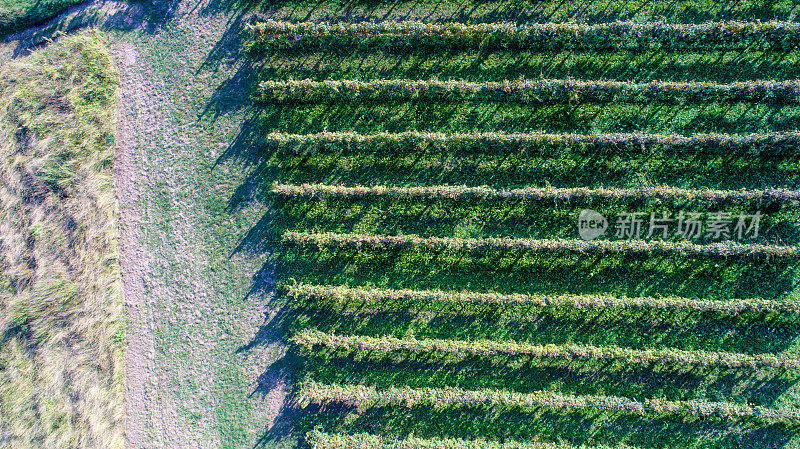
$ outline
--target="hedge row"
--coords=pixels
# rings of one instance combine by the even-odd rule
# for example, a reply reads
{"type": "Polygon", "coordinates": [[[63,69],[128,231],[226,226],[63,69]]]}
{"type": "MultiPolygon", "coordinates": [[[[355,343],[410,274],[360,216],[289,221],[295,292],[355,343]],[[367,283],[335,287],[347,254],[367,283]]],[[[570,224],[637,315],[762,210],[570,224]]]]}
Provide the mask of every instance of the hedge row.
{"type": "Polygon", "coordinates": [[[405,101],[414,100],[437,101],[484,101],[515,102],[531,104],[602,103],[624,102],[629,103],[647,103],[651,102],[672,103],[724,102],[800,103],[800,80],[780,81],[762,80],[721,84],[706,82],[687,82],[657,81],[638,83],[608,80],[590,81],[568,79],[508,80],[497,82],[470,82],[462,80],[435,80],[380,79],[371,81],[349,80],[331,80],[317,81],[303,80],[263,81],[259,83],[257,99],[263,102],[302,102],[405,101]]]}
{"type": "Polygon", "coordinates": [[[631,364],[647,366],[655,362],[688,364],[703,366],[720,366],[732,368],[743,367],[762,367],[782,369],[792,369],[800,367],[800,359],[780,354],[760,354],[754,355],[724,352],[694,350],[690,351],[670,348],[640,350],[613,346],[596,346],[575,344],[557,345],[553,344],[541,345],[508,341],[478,340],[474,341],[406,338],[334,335],[312,330],[303,330],[293,336],[290,340],[293,344],[310,348],[317,346],[325,346],[331,348],[344,348],[356,351],[373,351],[385,353],[397,351],[429,352],[462,355],[466,354],[484,356],[511,355],[525,355],[542,358],[562,358],[582,360],[619,360],[631,364]]]}
{"type": "Polygon", "coordinates": [[[538,187],[529,187],[514,189],[496,189],[485,186],[474,187],[451,185],[419,186],[412,187],[390,186],[347,186],[323,184],[275,184],[271,190],[274,195],[285,197],[385,197],[397,199],[445,199],[468,200],[519,200],[542,201],[621,201],[658,199],[669,202],[686,202],[697,201],[718,203],[743,202],[788,202],[800,200],[800,191],[787,189],[743,190],[685,189],[667,186],[643,187],[635,189],[595,188],[580,187],[572,188],[538,187]]]}
{"type": "Polygon", "coordinates": [[[650,255],[671,254],[691,256],[736,257],[800,258],[800,246],[789,246],[758,244],[743,244],[735,242],[725,242],[705,244],[697,244],[685,242],[629,240],[611,241],[595,240],[591,241],[560,239],[492,238],[479,238],[421,237],[414,235],[401,235],[397,236],[383,235],[358,234],[316,233],[289,231],[282,235],[283,243],[322,248],[331,247],[348,247],[356,249],[382,250],[396,248],[407,248],[417,250],[449,250],[464,251],[517,250],[535,252],[553,252],[650,255]]]}
{"type": "Polygon", "coordinates": [[[584,445],[577,446],[566,443],[542,442],[530,442],[510,441],[500,442],[488,440],[471,440],[444,438],[438,438],[424,439],[411,436],[404,439],[393,439],[371,434],[363,433],[356,434],[328,433],[312,430],[306,436],[306,441],[312,448],[319,449],[632,449],[632,447],[622,444],[613,446],[601,445],[588,446],[584,445]]]}
{"type": "Polygon", "coordinates": [[[352,132],[325,132],[314,134],[295,134],[271,133],[266,136],[265,142],[267,146],[283,153],[307,154],[325,151],[356,151],[386,153],[437,152],[503,153],[518,152],[525,154],[548,154],[566,152],[613,154],[624,153],[650,153],[665,152],[688,153],[744,154],[753,156],[800,155],[800,132],[782,132],[742,135],[720,134],[696,134],[688,137],[674,134],[611,133],[585,135],[579,134],[515,133],[511,134],[499,132],[445,134],[437,132],[409,131],[398,133],[361,134],[352,132]]]}
{"type": "Polygon", "coordinates": [[[302,22],[285,22],[268,20],[250,26],[247,46],[251,49],[278,49],[315,50],[328,47],[343,48],[384,48],[398,50],[416,48],[506,49],[547,51],[567,49],[603,50],[655,48],[674,49],[722,47],[734,49],[751,48],[755,46],[794,50],[800,45],[800,25],[795,22],[744,22],[736,21],[681,24],[658,22],[638,23],[629,21],[594,24],[570,23],[538,23],[519,25],[508,23],[465,24],[461,23],[424,23],[416,21],[395,21],[346,23],[302,22]]]}
{"type": "Polygon", "coordinates": [[[286,286],[288,296],[300,300],[315,300],[319,299],[343,302],[357,302],[385,300],[403,302],[421,302],[430,301],[460,303],[493,304],[527,304],[535,306],[556,307],[568,307],[576,309],[604,309],[608,308],[627,309],[670,309],[721,312],[735,315],[747,311],[766,313],[771,312],[781,312],[796,313],[800,312],[800,301],[796,300],[779,301],[756,298],[748,299],[714,300],[695,299],[678,297],[626,297],[606,295],[534,294],[508,294],[461,291],[386,289],[324,285],[296,284],[286,286]]]}
{"type": "Polygon", "coordinates": [[[556,409],[595,409],[611,411],[622,411],[644,414],[650,412],[684,414],[730,418],[759,418],[767,421],[800,422],[800,410],[792,408],[780,409],[726,402],[714,402],[701,400],[675,401],[653,398],[642,401],[621,397],[594,395],[569,395],[548,391],[521,393],[507,390],[490,389],[468,390],[457,388],[430,388],[390,387],[381,391],[371,386],[357,385],[322,384],[307,380],[301,386],[299,393],[299,403],[304,407],[311,404],[339,403],[355,407],[368,407],[389,405],[411,407],[418,405],[427,405],[435,407],[466,406],[539,408],[544,407],[556,409]]]}

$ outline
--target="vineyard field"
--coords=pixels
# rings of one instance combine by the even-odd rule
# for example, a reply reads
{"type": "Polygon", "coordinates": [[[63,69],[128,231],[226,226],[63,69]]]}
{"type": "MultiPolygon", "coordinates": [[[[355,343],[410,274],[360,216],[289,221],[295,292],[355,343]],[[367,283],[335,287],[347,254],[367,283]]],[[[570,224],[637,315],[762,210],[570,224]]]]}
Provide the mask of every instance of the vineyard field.
{"type": "Polygon", "coordinates": [[[293,434],[308,448],[487,448],[800,448],[800,145],[800,25],[789,2],[720,4],[698,0],[671,3],[591,1],[579,4],[530,3],[515,10],[503,2],[452,4],[378,5],[364,17],[328,11],[268,16],[243,28],[244,53],[259,72],[249,92],[254,114],[246,146],[253,152],[252,182],[246,194],[270,206],[256,239],[273,253],[276,297],[284,305],[271,322],[279,326],[287,346],[286,370],[292,373],[293,434]]]}

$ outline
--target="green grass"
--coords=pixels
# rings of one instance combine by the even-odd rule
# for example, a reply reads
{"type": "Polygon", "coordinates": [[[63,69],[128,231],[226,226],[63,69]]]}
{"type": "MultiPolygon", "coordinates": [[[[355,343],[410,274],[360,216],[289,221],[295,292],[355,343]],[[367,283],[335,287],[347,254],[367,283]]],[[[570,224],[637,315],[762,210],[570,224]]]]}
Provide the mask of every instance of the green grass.
{"type": "Polygon", "coordinates": [[[295,315],[286,317],[298,320],[291,326],[299,329],[309,325],[323,331],[340,334],[361,334],[373,336],[393,335],[399,337],[412,334],[419,338],[481,339],[513,340],[539,344],[557,344],[578,343],[602,345],[614,345],[637,348],[654,348],[665,346],[688,350],[715,350],[750,353],[796,351],[794,340],[799,336],[793,326],[775,326],[752,317],[748,320],[720,320],[716,317],[704,314],[658,314],[651,312],[627,312],[609,311],[578,314],[544,312],[518,308],[500,311],[493,309],[476,310],[453,308],[431,308],[398,310],[390,305],[382,308],[380,304],[369,308],[343,310],[312,306],[298,307],[295,315]]]}
{"type": "MultiPolygon", "coordinates": [[[[275,201],[268,192],[274,181],[404,185],[461,184],[511,188],[529,185],[633,187],[661,183],[686,188],[797,188],[798,158],[708,154],[686,157],[667,153],[602,156],[566,152],[550,156],[511,154],[374,154],[357,151],[306,155],[274,154],[262,144],[262,135],[273,130],[312,134],[326,129],[370,133],[383,130],[607,132],[748,133],[799,129],[799,108],[752,104],[565,106],[541,107],[479,103],[427,104],[418,103],[254,106],[248,97],[259,79],[431,78],[488,81],[524,77],[735,82],[757,78],[798,79],[797,51],[576,52],[545,55],[532,52],[282,53],[261,55],[252,68],[236,46],[237,15],[247,8],[258,8],[276,18],[292,20],[412,19],[468,21],[665,20],[696,23],[706,20],[794,20],[795,3],[790,1],[725,3],[697,0],[672,3],[593,0],[587,3],[494,1],[423,2],[282,2],[259,5],[237,1],[205,4],[154,33],[114,31],[114,39],[135,49],[155,106],[130,115],[144,124],[135,138],[141,187],[141,250],[154,258],[144,276],[144,293],[152,301],[154,358],[162,376],[153,391],[147,419],[164,423],[167,404],[179,404],[165,421],[183,430],[180,442],[208,447],[304,446],[293,441],[313,428],[394,436],[449,437],[636,444],[646,447],[796,447],[797,428],[751,421],[731,422],[657,415],[644,417],[612,412],[452,408],[286,409],[274,428],[264,409],[274,376],[291,372],[295,379],[387,386],[540,389],[579,394],[614,394],[626,397],[746,401],[765,406],[797,406],[796,373],[692,368],[662,364],[637,368],[622,364],[540,362],[524,359],[455,359],[411,354],[375,357],[333,351],[309,353],[292,351],[282,360],[279,342],[296,330],[312,327],[332,332],[443,338],[503,338],[545,343],[564,342],[758,352],[797,351],[797,326],[752,313],[733,318],[698,312],[608,311],[576,312],[519,307],[408,307],[380,302],[342,307],[302,302],[279,308],[287,299],[272,281],[509,292],[609,293],[633,296],[662,294],[725,300],[738,297],[795,298],[800,275],[792,261],[771,260],[760,263],[700,258],[520,254],[512,251],[462,255],[454,252],[314,250],[276,244],[284,230],[420,234],[427,236],[576,237],[574,217],[583,205],[504,202],[309,200],[275,201]],[[148,120],[153,112],[165,115],[153,126],[148,120]]],[[[783,208],[766,217],[769,241],[798,242],[797,212],[783,208]]],[[[52,310],[67,310],[75,298],[71,284],[57,281],[38,290],[53,295],[52,310]]],[[[45,173],[49,185],[70,185],[72,169],[57,157],[45,173]]],[[[602,212],[663,209],[663,204],[592,204],[602,212]]],[[[58,246],[70,236],[44,227],[38,232],[58,246]]],[[[152,429],[152,444],[169,444],[152,429]]]]}
{"type": "MultiPolygon", "coordinates": [[[[674,218],[683,210],[701,212],[720,209],[737,216],[740,212],[747,214],[760,205],[731,205],[720,208],[697,202],[681,202],[676,205],[653,200],[648,202],[634,201],[582,201],[564,202],[558,201],[420,199],[354,198],[301,199],[275,200],[282,209],[281,224],[287,229],[318,233],[328,232],[401,235],[412,234],[427,237],[510,237],[543,239],[556,237],[577,238],[577,221],[580,211],[585,208],[593,208],[611,219],[624,212],[656,212],[658,217],[665,210],[674,218]]],[[[796,225],[800,213],[797,209],[787,208],[762,216],[759,239],[744,238],[741,243],[765,242],[781,242],[795,245],[800,239],[796,225]]],[[[712,243],[713,239],[708,238],[697,242],[712,243]]],[[[643,218],[649,221],[649,214],[643,218]]],[[[677,226],[673,222],[672,231],[677,226]]]]}
{"type": "Polygon", "coordinates": [[[630,447],[623,445],[582,446],[578,447],[564,443],[503,441],[502,443],[483,440],[445,439],[436,438],[432,439],[409,438],[402,440],[391,439],[364,433],[350,435],[346,434],[332,434],[320,432],[316,430],[309,433],[306,438],[310,444],[319,449],[440,449],[457,447],[467,449],[601,449],[608,449],[612,448],[625,449],[630,447]]]}
{"type": "Polygon", "coordinates": [[[741,371],[726,369],[706,369],[653,363],[651,367],[634,367],[620,362],[577,363],[573,361],[539,359],[523,357],[469,357],[453,360],[438,355],[422,354],[396,354],[387,356],[318,350],[299,353],[306,357],[310,366],[309,375],[321,383],[356,383],[384,388],[394,385],[407,385],[415,388],[448,386],[469,389],[494,388],[526,392],[549,390],[564,394],[645,397],[658,397],[670,400],[714,399],[735,402],[748,402],[755,405],[772,406],[788,405],[795,406],[791,393],[787,392],[798,379],[798,373],[783,374],[767,370],[752,370],[744,380],[741,371]]]}
{"type": "MultiPolygon", "coordinates": [[[[655,414],[647,417],[621,413],[574,411],[568,412],[541,411],[534,413],[521,413],[518,409],[497,407],[492,410],[458,407],[435,409],[425,405],[408,408],[376,407],[355,415],[324,413],[317,418],[316,424],[327,431],[346,429],[350,432],[364,432],[405,437],[411,435],[424,438],[443,437],[471,439],[481,437],[498,441],[505,439],[551,441],[583,442],[592,444],[624,442],[633,445],[655,448],[690,447],[694,448],[747,447],[781,447],[791,440],[797,429],[780,424],[766,425],[745,421],[730,424],[722,420],[698,419],[676,419],[672,416],[655,414]]],[[[298,424],[308,426],[312,425],[307,418],[300,418],[298,424]]]]}
{"type": "Polygon", "coordinates": [[[589,104],[573,105],[529,106],[516,104],[470,103],[367,102],[369,103],[290,105],[278,105],[265,107],[259,119],[268,130],[276,132],[303,133],[318,132],[322,130],[367,132],[421,130],[448,132],[502,131],[509,132],[526,132],[535,131],[588,133],[617,132],[677,133],[686,135],[699,132],[746,133],[795,130],[800,122],[800,108],[793,106],[775,106],[748,103],[708,103],[700,105],[624,104],[603,105],[589,104]]]}
{"type": "Polygon", "coordinates": [[[82,3],[87,0],[0,0],[0,36],[36,25],[53,17],[66,10],[68,7],[82,3]]]}
{"type": "Polygon", "coordinates": [[[463,79],[475,82],[484,81],[515,80],[522,76],[529,79],[545,78],[558,79],[569,77],[588,80],[607,79],[641,82],[654,81],[710,81],[724,83],[762,79],[768,73],[768,79],[789,80],[798,78],[798,51],[743,50],[673,51],[664,50],[618,51],[601,52],[580,50],[547,53],[503,50],[467,52],[430,49],[392,52],[380,48],[367,51],[335,48],[327,51],[289,52],[276,51],[264,57],[263,62],[268,63],[262,76],[271,79],[352,79],[367,80],[388,78],[419,79],[463,79]]]}
{"type": "Polygon", "coordinates": [[[793,189],[800,180],[800,162],[794,157],[785,158],[745,156],[649,153],[642,155],[591,155],[569,152],[548,155],[502,154],[429,154],[410,152],[404,154],[352,153],[342,151],[332,154],[294,155],[274,154],[261,169],[272,171],[279,182],[296,184],[325,182],[347,185],[373,185],[379,182],[389,185],[459,185],[478,186],[486,184],[495,188],[519,188],[549,184],[561,187],[599,186],[601,182],[607,188],[634,188],[644,185],[669,185],[687,189],[708,188],[732,190],[777,187],[793,189]]]}
{"type": "Polygon", "coordinates": [[[228,206],[238,187],[246,182],[246,171],[238,161],[224,160],[220,154],[234,142],[247,118],[248,97],[246,89],[231,89],[226,86],[240,68],[236,60],[220,60],[214,49],[230,26],[229,16],[218,11],[201,15],[202,6],[187,16],[160,25],[157,33],[146,27],[111,33],[116,44],[136,56],[125,68],[132,76],[138,76],[121,105],[132,130],[129,143],[135,156],[129,175],[136,178],[137,199],[126,206],[140,217],[135,245],[146,262],[142,275],[142,305],[150,316],[147,335],[153,348],[153,367],[145,393],[146,409],[140,411],[145,422],[164,423],[163,427],[144,425],[141,442],[158,447],[206,447],[215,448],[290,447],[290,442],[273,441],[270,430],[272,416],[265,395],[270,391],[260,379],[281,348],[263,342],[259,330],[264,324],[264,310],[272,305],[261,284],[251,292],[266,258],[264,254],[235,251],[267,208],[260,203],[243,204],[234,209],[228,206]],[[215,114],[219,106],[224,112],[215,114]]]}
{"type": "MultiPolygon", "coordinates": [[[[636,188],[653,184],[686,188],[797,188],[795,155],[754,157],[746,154],[684,154],[665,151],[589,154],[574,150],[535,155],[512,151],[466,152],[383,152],[342,144],[325,151],[296,154],[279,151],[262,137],[265,132],[316,133],[323,130],[367,133],[418,130],[445,132],[634,132],[691,134],[701,132],[740,134],[798,129],[800,119],[794,106],[716,103],[676,105],[638,104],[531,106],[478,102],[431,103],[397,101],[320,104],[260,104],[249,135],[252,186],[247,194],[272,205],[263,228],[253,234],[269,245],[286,231],[325,232],[479,238],[484,237],[577,238],[575,219],[585,206],[612,215],[624,211],[717,211],[716,206],[695,202],[673,205],[656,202],[556,202],[381,198],[377,197],[281,198],[269,194],[273,182],[415,186],[440,184],[518,188],[528,186],[636,188]]],[[[721,300],[746,297],[781,299],[796,297],[797,261],[752,262],[698,257],[528,254],[515,251],[462,252],[403,249],[306,248],[282,244],[272,257],[278,281],[338,285],[512,293],[602,293],[627,296],[668,295],[721,300]]],[[[385,301],[335,303],[295,299],[277,321],[288,334],[311,328],[335,334],[472,340],[481,339],[524,341],[539,344],[581,344],[759,353],[767,351],[797,353],[796,326],[755,313],[725,318],[713,313],[657,310],[599,310],[549,309],[518,305],[410,304],[385,301]]],[[[794,387],[798,373],[752,369],[702,368],[659,362],[641,368],[618,362],[537,360],[529,357],[446,356],[405,351],[389,354],[316,348],[291,352],[298,380],[378,386],[502,388],[528,392],[542,389],[570,394],[604,394],[636,398],[703,399],[786,407],[800,406],[794,387]]],[[[329,53],[272,51],[255,55],[260,79],[464,79],[472,81],[567,76],[588,79],[707,81],[730,82],[753,79],[792,79],[794,54],[748,50],[737,52],[567,52],[551,55],[528,52],[403,52],[344,50],[329,53]]],[[[352,408],[308,408],[299,414],[294,428],[406,436],[539,440],[565,440],[573,444],[622,442],[647,447],[790,447],[798,429],[790,426],[662,416],[632,417],[623,413],[583,411],[452,408],[445,409],[380,407],[352,408]]],[[[763,240],[798,244],[798,213],[791,208],[738,204],[725,207],[731,211],[771,210],[765,217],[763,240]]]]}
{"type": "MultiPolygon", "coordinates": [[[[332,0],[321,3],[310,0],[291,1],[283,0],[270,4],[266,9],[279,9],[273,19],[303,21],[347,19],[370,20],[421,20],[430,21],[453,20],[478,23],[499,21],[528,22],[541,22],[586,21],[592,23],[619,20],[662,20],[681,23],[695,23],[712,20],[792,20],[798,6],[790,0],[778,0],[766,2],[747,1],[732,3],[716,2],[708,0],[684,0],[666,3],[649,0],[620,1],[608,0],[593,0],[577,3],[564,2],[555,0],[537,1],[502,0],[496,1],[477,0],[455,3],[442,3],[435,0],[377,2],[373,0],[359,0],[355,2],[344,0],[332,0]]],[[[244,5],[253,5],[245,0],[229,1],[232,8],[244,5]]]]}
{"type": "Polygon", "coordinates": [[[359,252],[352,250],[316,250],[289,247],[277,262],[277,268],[284,279],[296,279],[303,282],[360,285],[397,288],[430,288],[441,287],[508,293],[515,292],[614,293],[632,296],[656,294],[714,298],[761,297],[771,298],[792,293],[796,268],[789,262],[778,261],[767,264],[754,264],[747,261],[688,259],[677,257],[643,257],[639,256],[518,254],[513,252],[488,252],[476,255],[460,253],[425,253],[407,250],[372,252],[359,252]]]}
{"type": "Polygon", "coordinates": [[[0,235],[0,280],[0,414],[5,440],[20,448],[92,446],[118,448],[123,446],[122,286],[120,274],[117,225],[118,209],[112,174],[118,77],[107,48],[108,37],[99,31],[88,31],[64,38],[24,58],[7,63],[0,70],[0,100],[3,112],[0,118],[0,174],[0,202],[3,225],[0,235]]]}

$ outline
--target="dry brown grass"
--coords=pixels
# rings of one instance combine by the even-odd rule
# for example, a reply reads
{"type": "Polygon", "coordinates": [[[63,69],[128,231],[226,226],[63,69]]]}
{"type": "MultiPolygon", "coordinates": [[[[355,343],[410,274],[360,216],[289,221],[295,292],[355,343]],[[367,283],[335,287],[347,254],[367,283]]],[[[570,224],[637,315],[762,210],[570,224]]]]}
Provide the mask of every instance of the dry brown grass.
{"type": "Polygon", "coordinates": [[[107,37],[97,31],[88,31],[68,37],[0,68],[0,444],[18,448],[123,447],[123,323],[117,223],[118,206],[113,183],[114,125],[118,76],[105,45],[107,37]]]}

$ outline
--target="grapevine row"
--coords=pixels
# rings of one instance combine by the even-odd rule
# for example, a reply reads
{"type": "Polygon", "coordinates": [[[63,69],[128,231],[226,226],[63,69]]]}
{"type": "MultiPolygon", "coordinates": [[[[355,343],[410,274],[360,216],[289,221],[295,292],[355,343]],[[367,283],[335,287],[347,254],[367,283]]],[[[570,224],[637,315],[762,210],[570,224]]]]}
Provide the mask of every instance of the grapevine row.
{"type": "Polygon", "coordinates": [[[421,250],[485,251],[490,250],[517,250],[533,252],[558,252],[603,254],[672,255],[723,257],[759,257],[792,258],[800,257],[800,246],[789,246],[758,244],[744,244],[733,242],[712,243],[704,245],[685,242],[629,240],[613,241],[591,241],[560,239],[499,238],[495,237],[480,238],[422,237],[414,235],[400,235],[396,236],[363,234],[313,233],[288,231],[281,236],[284,243],[321,248],[331,247],[379,250],[395,248],[421,250]]]}
{"type": "Polygon", "coordinates": [[[795,409],[781,409],[726,402],[714,402],[702,400],[672,401],[656,398],[649,398],[642,401],[621,397],[594,395],[569,395],[548,391],[521,393],[507,390],[489,389],[468,390],[457,388],[430,388],[390,387],[381,391],[371,386],[356,385],[322,384],[312,381],[302,383],[298,399],[302,407],[311,404],[339,403],[355,407],[365,407],[390,405],[410,407],[417,405],[427,405],[436,407],[457,406],[488,406],[534,408],[545,407],[557,409],[595,409],[611,411],[623,411],[642,414],[650,412],[715,416],[727,418],[760,418],[768,421],[789,422],[800,422],[800,411],[795,409]]]}
{"type": "Polygon", "coordinates": [[[354,23],[286,22],[270,20],[250,26],[248,47],[261,49],[274,48],[318,49],[328,46],[374,48],[385,47],[398,49],[436,47],[532,50],[548,51],[565,49],[604,50],[652,48],[677,49],[703,47],[748,48],[758,44],[778,49],[795,49],[800,43],[800,25],[795,22],[744,22],[736,21],[683,24],[658,22],[638,23],[629,21],[593,24],[573,23],[536,23],[520,25],[509,23],[466,24],[462,23],[424,23],[416,21],[385,21],[377,23],[364,22],[354,23]]]}
{"type": "Polygon", "coordinates": [[[373,351],[385,353],[397,351],[406,351],[455,354],[459,355],[466,354],[491,357],[501,355],[527,355],[540,358],[562,358],[584,360],[620,360],[627,363],[647,366],[656,362],[689,364],[703,366],[746,367],[763,367],[785,369],[800,367],[800,359],[780,354],[761,354],[753,355],[724,352],[700,351],[689,351],[672,348],[642,350],[612,346],[597,346],[573,344],[559,345],[539,345],[509,341],[478,340],[473,341],[433,339],[399,338],[388,336],[379,337],[334,335],[312,330],[302,330],[289,340],[296,345],[312,348],[316,346],[323,346],[331,348],[343,348],[356,351],[373,351]]]}
{"type": "Polygon", "coordinates": [[[705,201],[717,203],[762,201],[767,202],[779,201],[784,202],[800,200],[800,191],[787,189],[743,190],[685,189],[665,186],[630,189],[577,187],[575,188],[529,187],[515,189],[496,189],[485,186],[474,187],[443,185],[406,187],[394,186],[349,186],[321,184],[275,184],[272,189],[273,194],[285,197],[387,197],[397,199],[446,199],[469,200],[508,200],[553,201],[636,200],[657,199],[672,202],[705,201]]]}
{"type": "Polygon", "coordinates": [[[604,309],[608,308],[627,309],[670,309],[721,312],[733,314],[749,311],[765,313],[772,312],[781,312],[796,313],[800,312],[800,301],[794,300],[779,301],[756,298],[749,299],[709,300],[674,297],[624,297],[607,295],[533,294],[510,294],[457,291],[395,289],[382,289],[363,287],[350,287],[326,285],[296,284],[286,286],[288,295],[299,300],[314,300],[319,299],[346,302],[352,301],[357,302],[382,300],[419,302],[430,301],[460,303],[495,304],[527,304],[537,306],[560,307],[569,307],[577,309],[604,309]]]}
{"type": "Polygon", "coordinates": [[[312,430],[306,436],[306,442],[315,449],[633,449],[625,444],[612,446],[602,445],[587,446],[583,445],[577,446],[565,443],[505,441],[504,443],[488,440],[470,440],[446,438],[438,438],[424,439],[411,436],[401,440],[397,439],[390,439],[377,435],[364,433],[354,434],[348,434],[338,433],[334,434],[321,432],[317,430],[312,430]]]}
{"type": "Polygon", "coordinates": [[[382,79],[369,81],[353,80],[333,80],[315,81],[307,79],[278,81],[270,80],[260,82],[257,97],[261,102],[328,102],[424,100],[429,101],[492,101],[537,104],[588,103],[610,103],[615,102],[638,103],[656,102],[671,103],[700,102],[754,102],[795,103],[800,102],[800,80],[782,81],[763,80],[730,83],[654,81],[646,83],[636,83],[610,80],[590,81],[568,79],[508,80],[497,82],[472,82],[461,80],[435,80],[382,79]]]}
{"type": "Polygon", "coordinates": [[[510,134],[499,132],[443,134],[438,132],[408,131],[399,133],[362,134],[351,132],[327,132],[301,135],[297,134],[269,133],[266,138],[266,145],[284,153],[308,154],[323,151],[335,151],[344,149],[362,151],[377,151],[382,153],[427,152],[512,152],[517,151],[527,154],[547,154],[571,151],[586,153],[652,153],[664,151],[694,153],[744,154],[753,156],[766,155],[798,155],[800,146],[800,132],[780,132],[744,135],[720,134],[696,134],[688,137],[674,134],[611,133],[583,135],[579,134],[516,133],[510,134]]]}

